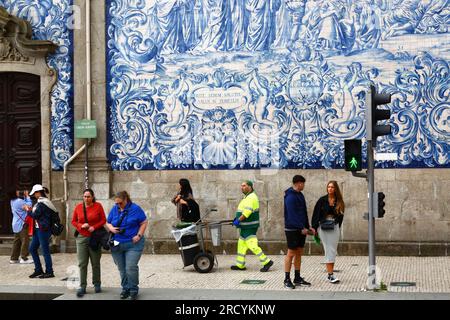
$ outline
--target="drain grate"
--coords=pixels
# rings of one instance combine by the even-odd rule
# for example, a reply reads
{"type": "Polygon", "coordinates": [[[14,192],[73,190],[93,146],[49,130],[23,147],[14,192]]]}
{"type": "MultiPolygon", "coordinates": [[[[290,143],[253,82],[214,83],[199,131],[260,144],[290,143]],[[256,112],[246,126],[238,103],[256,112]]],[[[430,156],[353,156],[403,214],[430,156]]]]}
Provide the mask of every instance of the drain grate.
{"type": "Polygon", "coordinates": [[[266,280],[244,280],[240,283],[243,284],[262,284],[266,282],[266,280]]]}
{"type": "Polygon", "coordinates": [[[399,287],[414,287],[416,286],[416,282],[392,282],[391,281],[390,286],[399,287]]]}

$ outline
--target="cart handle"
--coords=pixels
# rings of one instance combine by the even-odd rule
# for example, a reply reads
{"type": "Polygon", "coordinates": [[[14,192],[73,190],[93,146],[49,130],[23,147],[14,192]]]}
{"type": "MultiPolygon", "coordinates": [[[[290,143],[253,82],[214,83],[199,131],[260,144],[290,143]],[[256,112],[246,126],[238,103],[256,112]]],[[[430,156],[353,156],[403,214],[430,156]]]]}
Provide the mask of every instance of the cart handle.
{"type": "Polygon", "coordinates": [[[199,222],[203,220],[205,218],[212,212],[214,211],[215,212],[219,211],[215,208],[211,208],[213,209],[209,209],[205,210],[206,212],[203,217],[201,217],[197,222],[196,220],[195,224],[199,224],[199,222]]]}
{"type": "Polygon", "coordinates": [[[210,225],[213,224],[231,225],[232,225],[233,220],[221,220],[219,221],[203,221],[199,223],[197,223],[197,226],[204,228],[205,228],[210,225]]]}
{"type": "Polygon", "coordinates": [[[232,225],[232,222],[235,220],[222,220],[218,222],[221,224],[226,225],[232,225]]]}

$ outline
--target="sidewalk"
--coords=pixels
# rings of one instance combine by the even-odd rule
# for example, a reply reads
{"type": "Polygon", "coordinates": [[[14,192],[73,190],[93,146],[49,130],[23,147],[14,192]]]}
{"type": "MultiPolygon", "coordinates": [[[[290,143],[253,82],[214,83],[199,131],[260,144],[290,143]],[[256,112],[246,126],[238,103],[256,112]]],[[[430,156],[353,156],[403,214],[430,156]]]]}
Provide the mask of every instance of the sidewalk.
{"type": "MultiPolygon", "coordinates": [[[[140,286],[142,295],[150,299],[161,297],[181,299],[191,296],[197,299],[217,299],[217,294],[213,296],[206,294],[207,290],[221,290],[220,299],[225,299],[229,293],[231,299],[237,299],[236,292],[251,290],[256,299],[262,299],[266,296],[271,298],[295,299],[296,295],[302,294],[305,299],[350,299],[372,295],[395,299],[397,293],[415,293],[410,298],[428,299],[426,297],[438,297],[438,299],[450,299],[450,257],[377,257],[377,264],[380,274],[380,278],[387,287],[387,292],[366,292],[368,257],[338,256],[335,267],[335,274],[341,281],[340,285],[326,282],[326,273],[322,256],[304,256],[302,262],[301,276],[312,283],[312,287],[299,287],[293,290],[283,288],[284,270],[284,255],[271,256],[275,264],[268,273],[260,273],[258,259],[252,255],[247,255],[247,271],[233,271],[229,268],[234,262],[235,255],[217,255],[219,265],[207,274],[197,273],[192,266],[182,268],[181,255],[152,255],[144,254],[140,261],[140,286]],[[414,287],[392,287],[391,282],[416,282],[414,287]],[[262,284],[242,284],[242,280],[264,280],[262,284]],[[187,296],[179,293],[186,292],[187,296]]],[[[1,271],[0,275],[1,291],[12,292],[14,287],[35,291],[39,288],[57,288],[68,294],[66,298],[75,298],[76,281],[71,281],[78,273],[76,254],[53,254],[55,278],[47,279],[31,279],[27,276],[33,272],[33,264],[29,265],[9,264],[9,256],[0,256],[1,271]]],[[[119,293],[120,281],[119,274],[110,254],[103,254],[102,259],[102,285],[105,289],[104,295],[87,294],[86,299],[113,299],[119,293]]],[[[88,291],[92,292],[91,273],[89,266],[88,279],[88,291]]]]}

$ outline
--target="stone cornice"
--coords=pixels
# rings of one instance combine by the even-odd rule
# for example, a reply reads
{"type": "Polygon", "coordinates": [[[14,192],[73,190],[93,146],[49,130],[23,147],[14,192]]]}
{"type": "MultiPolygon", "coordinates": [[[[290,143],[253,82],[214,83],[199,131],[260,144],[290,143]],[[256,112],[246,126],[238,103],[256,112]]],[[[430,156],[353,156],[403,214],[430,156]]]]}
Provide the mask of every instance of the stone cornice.
{"type": "Polygon", "coordinates": [[[29,62],[32,57],[41,57],[45,58],[47,54],[55,52],[57,45],[50,41],[46,40],[32,40],[32,26],[26,21],[9,14],[3,7],[0,7],[0,62],[29,62]]]}

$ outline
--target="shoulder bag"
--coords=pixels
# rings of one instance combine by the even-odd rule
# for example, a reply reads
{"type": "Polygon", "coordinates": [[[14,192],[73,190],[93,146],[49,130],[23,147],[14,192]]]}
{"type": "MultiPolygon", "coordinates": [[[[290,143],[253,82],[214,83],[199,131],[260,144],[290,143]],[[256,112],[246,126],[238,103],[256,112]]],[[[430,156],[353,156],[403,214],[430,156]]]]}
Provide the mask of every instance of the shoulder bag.
{"type": "MultiPolygon", "coordinates": [[[[89,240],[89,247],[94,250],[99,250],[101,245],[105,250],[109,250],[109,243],[108,245],[110,235],[108,231],[103,227],[96,229],[92,232],[91,233],[89,240]]],[[[89,223],[88,222],[85,203],[83,201],[83,212],[85,220],[85,223],[89,223]]]]}
{"type": "MultiPolygon", "coordinates": [[[[334,230],[335,228],[336,220],[334,219],[326,219],[321,221],[320,222],[320,226],[322,230],[327,231],[334,230]]],[[[325,204],[322,204],[321,211],[321,212],[325,214],[325,215],[330,214],[325,208],[325,204]]]]}
{"type": "Polygon", "coordinates": [[[334,230],[335,226],[335,221],[334,219],[332,220],[325,220],[321,222],[320,221],[320,225],[321,229],[326,231],[330,230],[334,230]]]}

